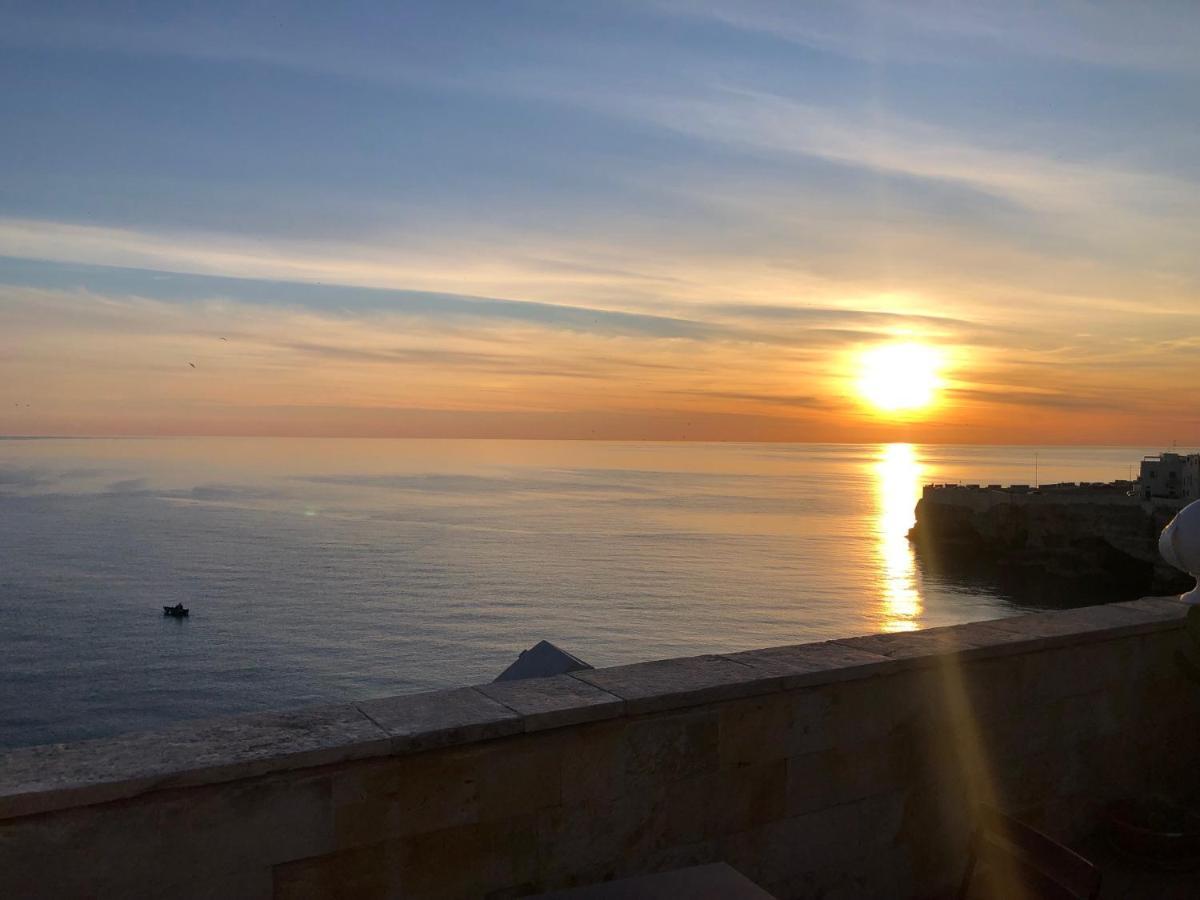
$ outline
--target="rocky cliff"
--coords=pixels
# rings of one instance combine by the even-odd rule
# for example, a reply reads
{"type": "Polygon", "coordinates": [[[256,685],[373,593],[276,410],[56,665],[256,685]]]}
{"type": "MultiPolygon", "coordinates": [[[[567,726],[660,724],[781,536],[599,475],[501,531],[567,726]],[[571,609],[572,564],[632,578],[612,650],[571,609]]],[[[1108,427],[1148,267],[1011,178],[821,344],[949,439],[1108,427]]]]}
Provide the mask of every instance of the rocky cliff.
{"type": "Polygon", "coordinates": [[[949,490],[927,492],[916,508],[916,523],[909,535],[926,570],[933,574],[995,583],[996,587],[1032,601],[1066,605],[1157,594],[1171,594],[1190,589],[1193,579],[1167,566],[1158,555],[1157,536],[1177,511],[1177,506],[1137,502],[1127,497],[1098,498],[1093,502],[1043,495],[1008,498],[1004,494],[949,490]]]}

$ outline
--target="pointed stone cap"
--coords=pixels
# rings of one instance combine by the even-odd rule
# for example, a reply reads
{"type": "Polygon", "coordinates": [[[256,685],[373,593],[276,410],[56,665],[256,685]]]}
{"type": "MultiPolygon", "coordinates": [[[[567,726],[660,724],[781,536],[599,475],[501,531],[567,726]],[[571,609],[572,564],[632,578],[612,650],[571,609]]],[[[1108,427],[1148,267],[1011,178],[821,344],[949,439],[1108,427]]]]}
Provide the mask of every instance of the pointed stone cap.
{"type": "Polygon", "coordinates": [[[527,650],[521,651],[516,661],[503,671],[495,680],[495,682],[552,676],[580,670],[593,669],[591,665],[547,641],[543,640],[527,650]]]}

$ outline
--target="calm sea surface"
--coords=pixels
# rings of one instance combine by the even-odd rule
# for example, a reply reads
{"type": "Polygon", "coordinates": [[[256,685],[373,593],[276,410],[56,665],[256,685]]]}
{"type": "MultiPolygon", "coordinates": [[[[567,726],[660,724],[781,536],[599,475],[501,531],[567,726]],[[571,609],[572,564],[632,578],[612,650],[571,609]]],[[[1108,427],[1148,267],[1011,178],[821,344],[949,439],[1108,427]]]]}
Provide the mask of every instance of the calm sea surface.
{"type": "MultiPolygon", "coordinates": [[[[0,440],[0,747],[100,736],[198,717],[415,691],[490,680],[524,648],[546,637],[597,666],[993,618],[1011,614],[1021,605],[985,586],[955,583],[925,573],[904,537],[922,484],[929,481],[1033,481],[1034,449],[901,445],[807,445],[280,439],[0,440]],[[164,619],[160,607],[181,601],[192,610],[188,620],[164,619]]],[[[1038,453],[1042,481],[1122,479],[1146,448],[1059,448],[1038,453]]]]}

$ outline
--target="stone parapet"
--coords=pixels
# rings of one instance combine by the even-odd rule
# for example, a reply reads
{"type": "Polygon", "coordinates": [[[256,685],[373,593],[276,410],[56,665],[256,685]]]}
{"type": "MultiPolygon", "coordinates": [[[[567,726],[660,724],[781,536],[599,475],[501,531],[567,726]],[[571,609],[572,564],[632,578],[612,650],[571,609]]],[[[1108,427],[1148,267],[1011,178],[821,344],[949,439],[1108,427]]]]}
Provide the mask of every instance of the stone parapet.
{"type": "Polygon", "coordinates": [[[842,892],[901,882],[923,890],[942,886],[974,800],[993,798],[1068,836],[1088,827],[1102,798],[1137,781],[1181,778],[1178,758],[1200,750],[1193,723],[1200,704],[1169,662],[1187,608],[1169,597],[910,632],[652,662],[288,712],[188,723],[159,731],[75,744],[21,748],[0,756],[0,895],[7,896],[406,896],[509,896],[723,858],[782,897],[811,895],[817,883],[842,892]]]}

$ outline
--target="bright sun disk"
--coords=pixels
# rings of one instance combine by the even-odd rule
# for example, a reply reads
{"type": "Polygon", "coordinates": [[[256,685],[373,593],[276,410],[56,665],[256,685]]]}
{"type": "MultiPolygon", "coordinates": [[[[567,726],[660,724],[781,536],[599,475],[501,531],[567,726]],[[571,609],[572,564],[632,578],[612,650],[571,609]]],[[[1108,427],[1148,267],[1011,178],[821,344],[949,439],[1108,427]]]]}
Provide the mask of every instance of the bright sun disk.
{"type": "Polygon", "coordinates": [[[916,411],[932,405],[942,384],[940,373],[943,362],[941,351],[933,347],[917,343],[894,343],[873,347],[862,354],[859,361],[858,393],[865,402],[881,412],[907,412],[916,411]]]}

